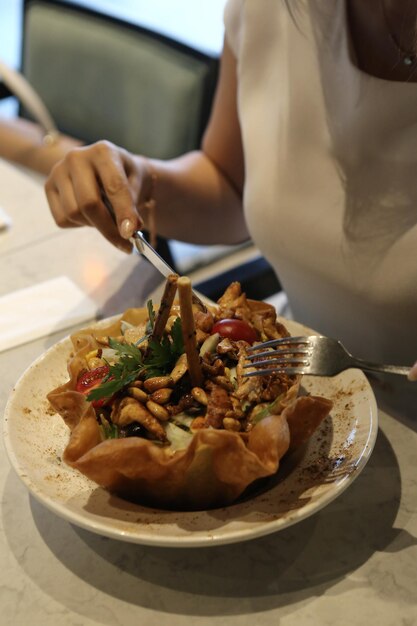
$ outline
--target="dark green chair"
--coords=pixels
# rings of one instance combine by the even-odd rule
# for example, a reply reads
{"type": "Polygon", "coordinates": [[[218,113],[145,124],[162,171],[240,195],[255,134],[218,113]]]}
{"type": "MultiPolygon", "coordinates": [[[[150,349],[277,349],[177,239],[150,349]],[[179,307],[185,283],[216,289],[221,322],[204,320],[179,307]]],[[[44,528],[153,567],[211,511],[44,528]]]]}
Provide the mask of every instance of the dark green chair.
{"type": "MultiPolygon", "coordinates": [[[[131,151],[155,158],[168,159],[199,147],[210,111],[217,78],[218,59],[135,24],[126,22],[65,0],[24,0],[21,72],[42,99],[60,131],[88,143],[105,138],[131,151]]],[[[158,251],[169,263],[174,264],[167,242],[159,239],[158,251]]],[[[30,114],[21,104],[19,114],[30,119],[30,114]]],[[[8,96],[8,89],[0,85],[0,97],[8,96]]]]}
{"type": "Polygon", "coordinates": [[[105,138],[132,151],[163,159],[170,158],[198,147],[207,121],[217,78],[218,60],[149,30],[65,1],[47,0],[24,0],[24,9],[21,71],[42,98],[60,130],[90,143],[105,138]]]}

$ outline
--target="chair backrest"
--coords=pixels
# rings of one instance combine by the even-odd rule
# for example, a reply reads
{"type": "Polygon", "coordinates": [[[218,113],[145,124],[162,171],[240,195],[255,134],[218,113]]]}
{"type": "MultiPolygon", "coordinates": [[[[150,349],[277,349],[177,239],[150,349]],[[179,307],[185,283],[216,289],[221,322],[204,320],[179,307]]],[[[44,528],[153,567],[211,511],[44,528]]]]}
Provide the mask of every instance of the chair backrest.
{"type": "Polygon", "coordinates": [[[198,147],[208,117],[217,78],[218,60],[148,30],[76,5],[66,1],[46,0],[24,0],[24,27],[22,57],[22,72],[43,99],[61,131],[90,143],[99,139],[108,139],[132,151],[156,158],[171,158],[198,147]]]}

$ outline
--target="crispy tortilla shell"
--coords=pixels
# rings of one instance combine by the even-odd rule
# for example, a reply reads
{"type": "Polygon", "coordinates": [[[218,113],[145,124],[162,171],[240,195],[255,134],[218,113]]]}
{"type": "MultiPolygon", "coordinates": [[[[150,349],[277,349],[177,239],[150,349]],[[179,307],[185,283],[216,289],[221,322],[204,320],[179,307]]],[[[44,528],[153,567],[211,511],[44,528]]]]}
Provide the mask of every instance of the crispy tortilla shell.
{"type": "MultiPolygon", "coordinates": [[[[120,335],[122,319],[136,325],[147,319],[146,309],[130,309],[117,321],[106,327],[84,329],[72,336],[74,353],[68,364],[70,380],[47,395],[51,405],[62,417],[70,430],[70,438],[63,455],[64,461],[101,486],[127,499],[162,508],[195,510],[227,505],[235,501],[250,484],[260,478],[272,475],[277,471],[280,460],[289,449],[305,441],[330,410],[332,404],[322,399],[297,397],[301,380],[295,377],[293,385],[279,402],[278,414],[265,417],[246,435],[225,430],[203,429],[196,431],[187,448],[174,452],[168,447],[158,445],[149,440],[137,437],[103,440],[93,407],[75,388],[78,375],[86,366],[85,355],[99,346],[97,338],[120,335]]],[[[254,302],[252,306],[262,311],[267,305],[254,302]]],[[[282,328],[282,333],[287,334],[286,329],[282,328]]]]}

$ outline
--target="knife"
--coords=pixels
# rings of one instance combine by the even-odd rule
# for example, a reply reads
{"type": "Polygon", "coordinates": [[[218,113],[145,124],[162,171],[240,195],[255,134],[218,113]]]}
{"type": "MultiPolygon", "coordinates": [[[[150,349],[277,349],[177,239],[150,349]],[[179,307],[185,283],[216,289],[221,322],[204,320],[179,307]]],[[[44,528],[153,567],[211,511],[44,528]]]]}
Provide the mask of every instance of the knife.
{"type": "MultiPolygon", "coordinates": [[[[177,274],[173,268],[162,258],[146,239],[142,231],[137,230],[129,240],[133,245],[136,252],[143,256],[165,277],[167,277],[172,274],[177,274]]],[[[102,200],[114,221],[116,222],[115,213],[111,203],[103,189],[101,189],[101,194],[102,200]]],[[[193,302],[201,307],[203,311],[207,311],[207,307],[196,293],[192,291],[193,302]]],[[[206,299],[209,304],[216,304],[209,299],[206,299]]]]}
{"type": "Polygon", "coordinates": [[[172,274],[176,274],[173,268],[171,268],[146,239],[142,231],[137,230],[130,239],[130,241],[133,245],[135,249],[139,254],[144,256],[163,276],[167,277],[172,274]]]}
{"type": "MultiPolygon", "coordinates": [[[[177,274],[173,268],[162,258],[146,239],[142,231],[138,230],[133,235],[130,240],[137,252],[148,260],[163,276],[167,277],[173,274],[177,274]]],[[[192,294],[193,302],[201,307],[205,311],[208,309],[193,289],[192,294]]],[[[211,300],[210,303],[214,304],[211,300]]]]}

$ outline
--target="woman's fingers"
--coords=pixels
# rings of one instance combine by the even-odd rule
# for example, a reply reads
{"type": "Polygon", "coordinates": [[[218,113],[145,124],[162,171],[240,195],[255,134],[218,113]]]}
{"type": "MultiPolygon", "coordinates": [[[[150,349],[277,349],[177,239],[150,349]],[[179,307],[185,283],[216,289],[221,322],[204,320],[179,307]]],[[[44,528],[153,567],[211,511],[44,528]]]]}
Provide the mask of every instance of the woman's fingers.
{"type": "Polygon", "coordinates": [[[54,219],[59,226],[64,228],[73,226],[88,225],[94,226],[112,243],[123,250],[130,251],[131,246],[128,240],[136,229],[142,228],[142,221],[136,211],[136,202],[140,191],[142,175],[133,158],[128,152],[105,141],[89,146],[72,150],[52,171],[45,185],[45,190],[54,219]]]}
{"type": "Polygon", "coordinates": [[[93,165],[96,173],[97,179],[102,187],[102,191],[110,204],[117,227],[119,232],[123,238],[128,239],[132,236],[134,232],[142,227],[142,221],[136,211],[137,191],[135,194],[127,174],[132,168],[133,160],[127,152],[107,142],[100,142],[96,147],[93,165]]]}
{"type": "Polygon", "coordinates": [[[126,251],[131,251],[131,244],[121,237],[114,218],[103,199],[104,191],[93,167],[86,167],[84,162],[75,161],[72,165],[71,170],[71,180],[77,205],[82,213],[84,219],[92,226],[99,230],[104,237],[114,245],[126,251]]]}
{"type": "Polygon", "coordinates": [[[89,225],[88,221],[79,211],[73,188],[70,180],[63,176],[58,176],[59,184],[48,181],[45,187],[47,197],[51,212],[58,226],[62,228],[66,228],[89,225]]]}
{"type": "Polygon", "coordinates": [[[135,209],[135,199],[131,190],[125,169],[125,166],[120,149],[116,151],[113,146],[103,142],[98,145],[94,165],[96,171],[97,177],[101,184],[104,193],[109,202],[113,212],[113,216],[120,234],[127,239],[133,235],[134,231],[141,227],[141,223],[135,209]]]}

